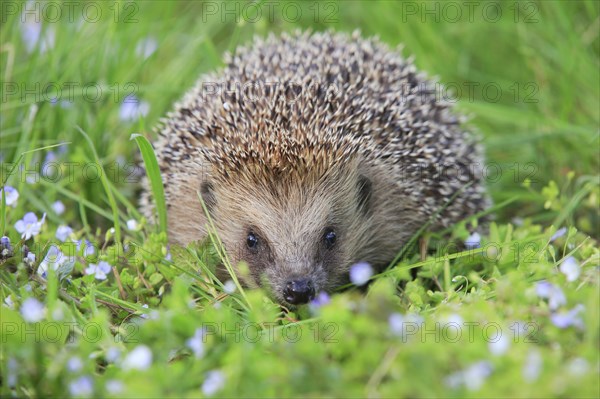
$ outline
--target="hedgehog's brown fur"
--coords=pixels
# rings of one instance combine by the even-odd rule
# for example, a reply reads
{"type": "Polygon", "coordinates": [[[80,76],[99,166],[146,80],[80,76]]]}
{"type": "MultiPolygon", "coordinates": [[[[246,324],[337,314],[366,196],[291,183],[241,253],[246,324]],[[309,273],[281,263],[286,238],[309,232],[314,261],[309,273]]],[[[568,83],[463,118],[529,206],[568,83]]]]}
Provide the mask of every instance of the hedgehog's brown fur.
{"type": "MultiPolygon", "coordinates": [[[[182,244],[205,237],[205,219],[198,196],[201,192],[218,232],[234,263],[244,259],[249,265],[252,277],[247,285],[266,283],[279,302],[286,303],[282,291],[290,279],[306,277],[311,279],[317,291],[329,290],[348,280],[348,269],[354,262],[367,261],[377,268],[387,265],[411,236],[431,218],[434,226],[448,226],[485,208],[487,202],[480,176],[476,171],[482,167],[478,149],[445,104],[437,99],[434,84],[418,73],[412,64],[374,39],[361,39],[358,34],[298,33],[256,41],[250,47],[238,49],[221,73],[205,75],[164,120],[156,146],[166,191],[170,241],[182,244]],[[336,231],[337,241],[331,250],[323,246],[323,233],[329,226],[336,231]],[[249,230],[260,238],[260,247],[250,250],[245,246],[249,230]],[[218,92],[214,93],[215,82],[220,84],[218,92]]],[[[147,213],[151,214],[147,191],[144,200],[147,213]]]]}

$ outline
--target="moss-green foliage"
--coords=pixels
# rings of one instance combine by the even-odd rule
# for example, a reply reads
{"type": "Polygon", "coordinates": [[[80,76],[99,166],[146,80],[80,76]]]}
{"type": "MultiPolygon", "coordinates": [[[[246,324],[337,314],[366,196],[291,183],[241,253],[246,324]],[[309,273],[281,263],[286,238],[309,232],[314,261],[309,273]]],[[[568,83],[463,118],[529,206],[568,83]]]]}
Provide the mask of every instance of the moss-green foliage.
{"type": "Polygon", "coordinates": [[[246,3],[197,2],[139,2],[96,3],[103,13],[97,22],[81,21],[82,5],[75,5],[72,24],[66,7],[56,23],[44,2],[39,2],[42,37],[55,36],[52,48],[42,51],[42,38],[31,52],[27,51],[20,19],[25,2],[2,2],[1,53],[0,183],[16,188],[20,195],[13,205],[0,198],[0,234],[10,238],[13,256],[0,252],[0,397],[82,396],[189,397],[208,396],[213,386],[216,396],[295,397],[597,397],[600,331],[598,272],[599,184],[598,174],[599,68],[598,2],[545,2],[500,3],[501,17],[494,13],[499,4],[483,2],[473,7],[457,2],[269,2],[258,19],[246,3]],[[221,53],[260,35],[298,28],[353,30],[359,27],[365,36],[376,34],[392,46],[404,42],[404,55],[414,54],[416,65],[455,89],[461,111],[473,117],[469,124],[479,132],[487,154],[487,181],[496,206],[496,221],[482,229],[479,249],[463,250],[473,220],[466,220],[445,232],[429,233],[428,256],[422,260],[416,250],[407,250],[394,267],[374,277],[366,291],[353,288],[331,295],[330,302],[286,313],[261,290],[241,290],[235,283],[217,281],[213,274],[223,255],[216,238],[182,248],[168,245],[167,236],[141,216],[137,204],[140,177],[134,165],[142,161],[132,133],[154,138],[151,127],[202,73],[222,66],[221,53]],[[27,212],[48,213],[40,233],[24,241],[14,226],[27,212]],[[130,121],[120,119],[124,99],[131,93],[149,105],[148,116],[130,121]],[[56,272],[38,273],[53,243],[62,253],[56,272]],[[141,39],[156,39],[157,50],[146,59],[135,51],[141,39]],[[55,236],[60,224],[74,228],[64,243],[55,236]],[[63,214],[52,209],[57,199],[67,206],[63,214]],[[455,11],[445,4],[454,4],[462,13],[455,23],[455,11]],[[86,252],[86,239],[96,248],[86,252]]]}

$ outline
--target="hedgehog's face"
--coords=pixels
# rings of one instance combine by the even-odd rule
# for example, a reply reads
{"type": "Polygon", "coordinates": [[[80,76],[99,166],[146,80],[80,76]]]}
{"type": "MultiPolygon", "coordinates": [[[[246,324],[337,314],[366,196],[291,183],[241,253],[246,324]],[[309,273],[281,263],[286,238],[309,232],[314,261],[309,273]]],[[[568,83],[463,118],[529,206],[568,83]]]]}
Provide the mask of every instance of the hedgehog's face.
{"type": "Polygon", "coordinates": [[[240,184],[239,180],[230,185],[226,183],[204,185],[202,191],[203,198],[209,205],[219,234],[234,265],[243,260],[249,265],[249,272],[244,280],[247,285],[266,287],[280,303],[291,306],[307,303],[321,291],[328,291],[347,280],[349,265],[361,259],[354,259],[355,253],[360,253],[361,238],[368,226],[367,213],[370,185],[367,179],[351,171],[337,170],[334,175],[325,175],[318,178],[297,180],[288,179],[240,184]]]}

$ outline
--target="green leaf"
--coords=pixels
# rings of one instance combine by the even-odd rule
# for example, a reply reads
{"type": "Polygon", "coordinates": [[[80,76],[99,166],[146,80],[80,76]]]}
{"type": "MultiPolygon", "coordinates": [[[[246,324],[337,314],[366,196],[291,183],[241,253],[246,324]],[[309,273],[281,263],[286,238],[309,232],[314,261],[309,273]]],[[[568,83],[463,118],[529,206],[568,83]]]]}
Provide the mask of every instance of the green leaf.
{"type": "Polygon", "coordinates": [[[149,141],[143,136],[139,134],[131,134],[131,140],[135,140],[141,152],[147,174],[151,187],[158,214],[159,226],[160,231],[167,234],[167,215],[165,198],[164,193],[164,189],[156,156],[153,148],[149,141]]]}

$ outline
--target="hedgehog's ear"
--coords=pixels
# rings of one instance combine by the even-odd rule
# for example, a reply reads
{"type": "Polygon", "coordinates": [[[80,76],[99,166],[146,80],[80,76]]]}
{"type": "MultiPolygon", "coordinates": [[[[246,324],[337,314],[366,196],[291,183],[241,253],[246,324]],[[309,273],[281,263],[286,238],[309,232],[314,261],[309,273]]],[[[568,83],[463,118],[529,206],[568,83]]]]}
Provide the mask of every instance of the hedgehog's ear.
{"type": "Polygon", "coordinates": [[[357,184],[358,194],[358,206],[359,210],[365,213],[368,213],[370,206],[370,202],[372,194],[372,183],[370,179],[363,175],[359,175],[357,184]]]}
{"type": "Polygon", "coordinates": [[[214,193],[214,186],[208,181],[202,181],[200,189],[200,193],[203,200],[209,213],[212,213],[212,210],[216,204],[216,199],[214,193]]]}

